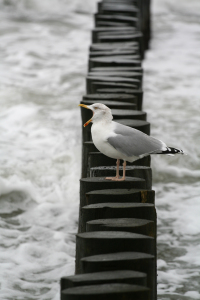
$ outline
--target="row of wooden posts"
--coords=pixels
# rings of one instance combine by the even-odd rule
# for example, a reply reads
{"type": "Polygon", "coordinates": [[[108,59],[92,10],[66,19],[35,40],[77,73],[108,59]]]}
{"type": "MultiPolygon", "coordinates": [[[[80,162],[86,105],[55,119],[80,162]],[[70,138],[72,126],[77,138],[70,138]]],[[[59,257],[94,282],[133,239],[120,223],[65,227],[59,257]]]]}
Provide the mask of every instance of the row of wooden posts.
{"type": "MultiPolygon", "coordinates": [[[[94,145],[91,138],[91,123],[82,132],[82,177],[80,181],[80,204],[78,233],[76,237],[76,266],[75,275],[61,278],[61,300],[103,299],[128,300],[132,299],[139,300],[157,300],[156,239],[156,223],[155,194],[152,189],[152,175],[149,156],[138,160],[132,164],[128,164],[126,180],[118,182],[106,180],[105,176],[115,176],[115,161],[99,152],[94,145]]],[[[98,12],[94,15],[95,27],[92,31],[92,43],[90,47],[86,88],[87,94],[83,96],[81,103],[87,105],[97,102],[107,105],[111,109],[115,121],[137,129],[149,135],[150,131],[150,125],[147,121],[147,115],[142,109],[143,96],[142,83],[143,76],[142,61],[145,51],[148,47],[150,38],[150,0],[104,0],[98,3],[98,12]]],[[[92,117],[92,111],[82,108],[81,112],[83,124],[92,117]]]]}

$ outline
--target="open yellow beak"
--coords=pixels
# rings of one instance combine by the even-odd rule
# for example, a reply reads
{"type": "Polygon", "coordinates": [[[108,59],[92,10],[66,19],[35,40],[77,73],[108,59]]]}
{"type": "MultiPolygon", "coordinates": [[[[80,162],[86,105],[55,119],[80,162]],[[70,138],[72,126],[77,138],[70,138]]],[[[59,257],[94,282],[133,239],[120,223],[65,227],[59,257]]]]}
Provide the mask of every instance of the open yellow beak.
{"type": "MultiPolygon", "coordinates": [[[[81,104],[78,105],[87,109],[90,109],[87,105],[81,104]]],[[[92,118],[86,122],[83,126],[86,127],[92,120],[92,118]]]]}
{"type": "Polygon", "coordinates": [[[89,107],[88,106],[83,104],[79,104],[79,106],[89,109],[89,107]]]}

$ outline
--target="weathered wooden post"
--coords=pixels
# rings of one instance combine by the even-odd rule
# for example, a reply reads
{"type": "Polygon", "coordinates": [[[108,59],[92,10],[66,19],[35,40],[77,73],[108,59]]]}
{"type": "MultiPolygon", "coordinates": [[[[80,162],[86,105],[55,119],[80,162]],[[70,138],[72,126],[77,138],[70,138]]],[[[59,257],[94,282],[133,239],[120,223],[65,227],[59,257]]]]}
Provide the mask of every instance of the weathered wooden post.
{"type": "MultiPolygon", "coordinates": [[[[103,299],[128,300],[132,299],[143,300],[157,300],[156,285],[157,281],[156,266],[156,225],[155,192],[151,190],[152,186],[152,172],[150,166],[150,156],[139,159],[132,164],[127,163],[127,176],[125,181],[112,181],[104,178],[115,175],[115,161],[99,152],[93,143],[91,137],[91,123],[82,132],[83,141],[82,154],[82,177],[80,181],[80,197],[79,226],[76,238],[76,275],[61,278],[61,300],[98,300],[103,299]]],[[[88,74],[86,78],[86,94],[80,103],[87,105],[99,102],[106,105],[111,109],[115,121],[143,132],[150,135],[150,124],[146,121],[147,113],[142,111],[143,94],[142,85],[143,71],[141,62],[144,56],[144,50],[148,48],[150,33],[150,0],[104,0],[98,3],[98,11],[95,15],[95,27],[92,31],[92,42],[90,49],[88,64],[88,74]]],[[[85,109],[81,109],[82,125],[92,117],[92,111],[85,109]]]]}

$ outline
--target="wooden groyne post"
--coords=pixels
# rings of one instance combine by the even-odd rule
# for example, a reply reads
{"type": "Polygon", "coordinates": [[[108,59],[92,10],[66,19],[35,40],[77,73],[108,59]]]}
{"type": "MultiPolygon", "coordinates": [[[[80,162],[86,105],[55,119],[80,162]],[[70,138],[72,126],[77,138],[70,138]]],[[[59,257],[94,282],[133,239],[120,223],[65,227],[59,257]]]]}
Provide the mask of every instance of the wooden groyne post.
{"type": "MultiPolygon", "coordinates": [[[[91,139],[91,128],[89,124],[82,132],[82,175],[80,181],[80,201],[78,233],[76,237],[76,262],[75,275],[61,278],[61,300],[103,299],[128,300],[132,299],[143,300],[157,300],[156,238],[156,223],[155,194],[152,189],[152,172],[150,166],[150,157],[142,158],[127,166],[127,176],[125,181],[118,182],[106,180],[105,176],[115,176],[115,161],[98,152],[91,139]]],[[[94,17],[95,27],[92,31],[92,43],[89,48],[88,73],[86,79],[86,94],[79,103],[89,105],[95,103],[103,103],[111,109],[114,119],[118,122],[139,130],[150,135],[150,124],[147,120],[147,114],[142,110],[143,98],[142,81],[143,77],[142,60],[149,43],[151,32],[150,23],[150,0],[104,0],[98,3],[98,10],[94,17]]],[[[83,125],[91,116],[91,111],[82,108],[81,114],[83,125]]]]}

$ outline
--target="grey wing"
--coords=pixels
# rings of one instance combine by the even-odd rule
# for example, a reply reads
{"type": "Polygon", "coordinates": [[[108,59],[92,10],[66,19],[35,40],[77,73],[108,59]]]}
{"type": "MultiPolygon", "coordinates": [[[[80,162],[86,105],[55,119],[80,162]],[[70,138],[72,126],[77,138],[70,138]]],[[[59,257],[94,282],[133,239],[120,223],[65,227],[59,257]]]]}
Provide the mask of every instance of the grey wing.
{"type": "Polygon", "coordinates": [[[159,151],[161,151],[165,149],[166,145],[161,141],[147,135],[138,130],[134,129],[118,123],[114,122],[112,123],[115,123],[115,127],[114,131],[116,135],[108,138],[108,142],[118,151],[129,157],[134,156],[142,156],[146,154],[155,153],[159,153],[159,151]]]}

